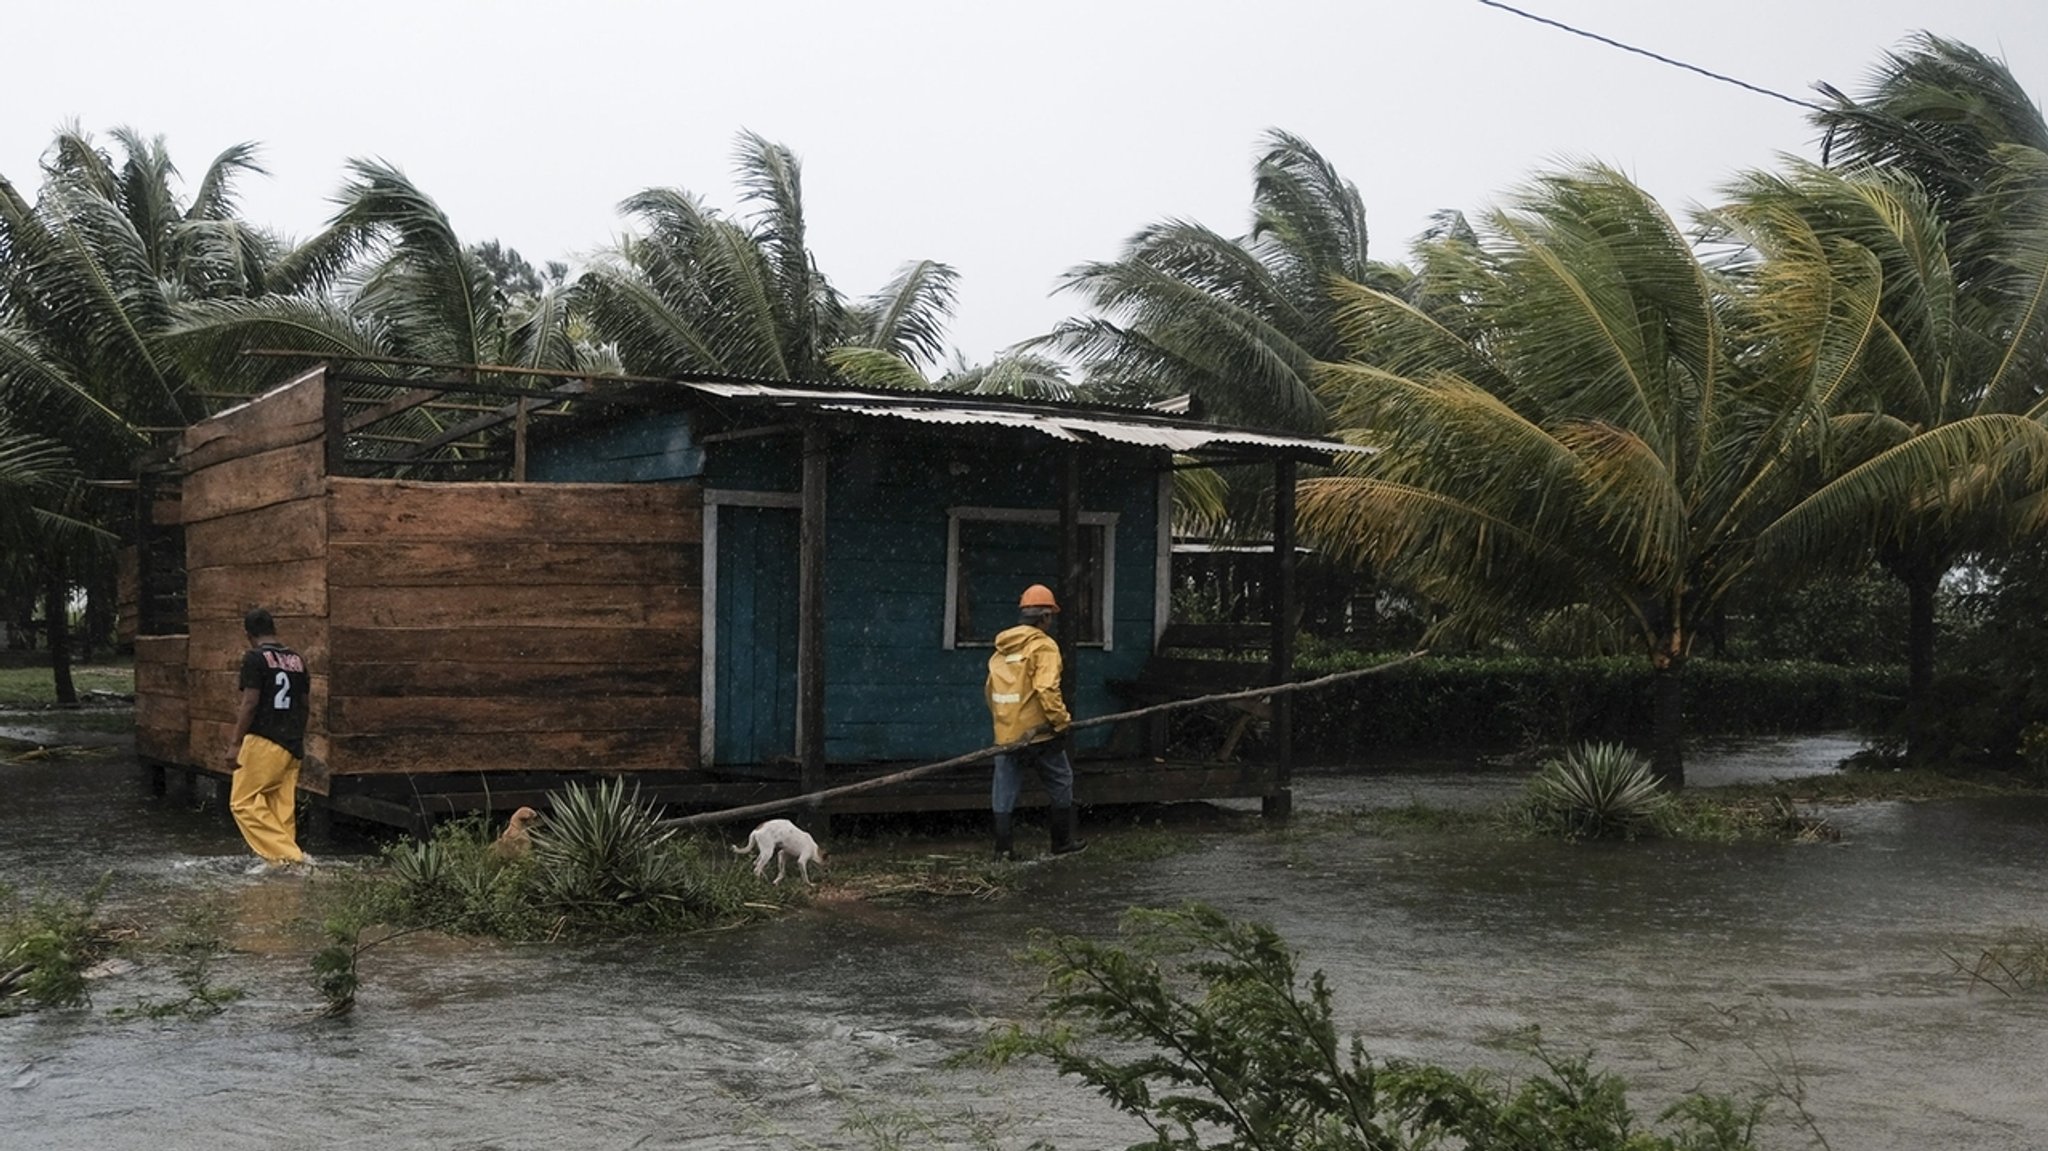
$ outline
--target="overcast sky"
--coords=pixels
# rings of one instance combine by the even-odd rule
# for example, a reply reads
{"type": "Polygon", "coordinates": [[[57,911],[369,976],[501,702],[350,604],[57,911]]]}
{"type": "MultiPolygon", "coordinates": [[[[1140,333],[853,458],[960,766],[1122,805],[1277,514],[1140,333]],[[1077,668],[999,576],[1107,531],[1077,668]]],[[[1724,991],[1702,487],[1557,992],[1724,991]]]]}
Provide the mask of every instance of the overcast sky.
{"type": "MultiPolygon", "coordinates": [[[[1599,158],[1624,168],[1676,210],[1705,199],[1734,171],[1815,149],[1803,110],[1462,0],[982,4],[869,0],[865,3],[445,2],[256,3],[215,0],[138,4],[52,2],[9,5],[10,52],[0,94],[0,171],[27,192],[55,127],[73,118],[95,133],[120,124],[165,137],[190,180],[226,145],[254,139],[271,174],[244,187],[247,215],[300,237],[323,224],[346,157],[381,156],[409,172],[471,241],[496,237],[534,260],[575,259],[607,243],[622,225],[614,205],[646,185],[682,186],[730,209],[733,137],[743,127],[788,145],[802,158],[811,246],[832,282],[854,296],[878,289],[905,260],[934,257],[963,275],[953,340],[971,361],[1045,330],[1078,305],[1052,292],[1063,269],[1112,256],[1135,228],[1172,215],[1236,234],[1245,228],[1255,141],[1270,126],[1304,135],[1361,189],[1377,257],[1399,258],[1436,208],[1480,209],[1535,170],[1565,158],[1599,158]]],[[[2038,101],[2048,96],[2048,2],[2019,0],[1521,0],[1518,6],[1798,97],[1819,79],[1856,92],[1881,52],[1924,27],[2003,57],[2038,101]]]]}

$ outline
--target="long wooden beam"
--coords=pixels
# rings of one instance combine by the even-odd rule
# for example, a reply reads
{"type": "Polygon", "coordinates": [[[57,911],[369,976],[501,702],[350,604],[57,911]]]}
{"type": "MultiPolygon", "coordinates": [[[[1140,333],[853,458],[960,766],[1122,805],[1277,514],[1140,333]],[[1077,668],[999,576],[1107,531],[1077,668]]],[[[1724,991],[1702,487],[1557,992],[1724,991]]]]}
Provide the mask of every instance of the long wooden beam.
{"type": "MultiPolygon", "coordinates": [[[[344,424],[344,432],[352,434],[381,421],[431,402],[445,393],[445,388],[422,387],[412,389],[388,400],[379,403],[368,411],[349,417],[344,424]]],[[[332,378],[330,386],[347,381],[332,378]]]]}
{"type": "MultiPolygon", "coordinates": [[[[996,755],[1016,752],[1030,745],[1028,739],[984,748],[967,754],[836,787],[761,803],[663,820],[663,827],[701,826],[802,808],[816,809],[826,800],[873,790],[917,779],[940,771],[990,759],[996,755]]],[[[1073,721],[1068,731],[1101,726],[1189,707],[1290,694],[1313,690],[1387,671],[1427,655],[1424,649],[1370,667],[1335,673],[1311,681],[1267,686],[1167,702],[1138,709],[1073,721]]]]}
{"type": "MultiPolygon", "coordinates": [[[[544,369],[519,366],[444,362],[389,356],[363,354],[359,355],[301,350],[260,348],[242,350],[241,355],[262,358],[285,358],[308,359],[340,364],[357,363],[420,368],[437,371],[454,371],[487,374],[556,378],[589,378],[592,373],[568,369],[544,369]]],[[[672,377],[641,376],[602,373],[599,378],[624,382],[666,384],[676,382],[672,377]]],[[[407,381],[393,380],[399,384],[407,381]]]]}

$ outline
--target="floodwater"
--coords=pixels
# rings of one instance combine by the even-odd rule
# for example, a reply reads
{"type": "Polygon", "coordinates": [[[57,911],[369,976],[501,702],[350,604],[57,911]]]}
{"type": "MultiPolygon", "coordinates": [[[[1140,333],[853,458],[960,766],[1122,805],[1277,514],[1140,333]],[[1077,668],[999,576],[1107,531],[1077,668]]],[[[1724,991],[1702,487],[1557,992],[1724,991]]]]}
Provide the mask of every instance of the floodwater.
{"type": "MultiPolygon", "coordinates": [[[[301,879],[240,875],[233,833],[210,815],[143,794],[131,766],[58,759],[0,767],[0,880],[74,890],[111,870],[114,912],[148,919],[171,897],[211,891],[237,918],[236,948],[217,976],[249,996],[210,1020],[121,1021],[108,1009],[170,992],[169,977],[150,968],[97,985],[96,1008],[0,1020],[0,1148],[590,1148],[963,1146],[1049,1139],[1066,1148],[1125,1146],[1143,1135],[1083,1090],[1031,1065],[994,1074],[945,1065],[996,1020],[1027,1012],[1035,978],[1014,956],[1032,928],[1108,936],[1125,907],[1201,901],[1273,924],[1328,976],[1342,1020],[1377,1054],[1526,1071],[1501,1038],[1534,1025],[1558,1051],[1596,1050],[1598,1063],[1628,1076],[1644,1115],[1693,1086],[1740,1092],[1771,1081],[1797,1092],[1835,1151],[2048,1147],[2048,995],[2007,997],[1957,976],[1947,954],[1969,957],[2006,928],[2042,922],[2048,803],[2010,799],[1833,808],[1842,844],[1576,846],[1405,832],[1319,819],[1277,836],[1240,819],[1189,825],[1190,850],[1142,863],[1101,851],[1030,868],[1008,898],[886,905],[826,899],[778,921],[657,944],[517,946],[413,936],[367,953],[360,1006],[347,1020],[316,1020],[304,972],[314,941],[297,925],[301,879]]],[[[1301,773],[1297,807],[1305,811],[1497,800],[1519,782],[1508,770],[1414,761],[1397,771],[1301,773]]],[[[1854,745],[1823,737],[1703,748],[1689,766],[1699,781],[1822,772],[1854,745]]],[[[1780,1123],[1769,1146],[1806,1147],[1806,1133],[1780,1123]]]]}

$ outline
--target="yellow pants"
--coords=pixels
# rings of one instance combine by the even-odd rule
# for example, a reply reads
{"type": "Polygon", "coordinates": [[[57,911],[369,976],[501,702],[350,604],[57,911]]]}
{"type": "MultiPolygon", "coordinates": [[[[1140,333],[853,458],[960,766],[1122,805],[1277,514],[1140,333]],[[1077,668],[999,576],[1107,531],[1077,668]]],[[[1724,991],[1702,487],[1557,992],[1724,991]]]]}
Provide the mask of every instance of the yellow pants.
{"type": "Polygon", "coordinates": [[[253,852],[272,863],[298,862],[304,858],[295,838],[295,792],[301,765],[285,748],[261,736],[245,736],[238,757],[238,768],[233,774],[229,805],[240,830],[253,852]]]}

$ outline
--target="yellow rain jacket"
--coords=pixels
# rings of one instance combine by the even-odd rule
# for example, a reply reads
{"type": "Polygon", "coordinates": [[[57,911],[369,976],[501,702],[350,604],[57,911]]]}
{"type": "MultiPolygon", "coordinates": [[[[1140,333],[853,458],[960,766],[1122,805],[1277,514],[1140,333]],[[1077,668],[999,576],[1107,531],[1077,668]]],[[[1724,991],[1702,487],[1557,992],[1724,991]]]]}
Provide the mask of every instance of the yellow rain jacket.
{"type": "Polygon", "coordinates": [[[1071,719],[1061,693],[1062,656],[1056,642],[1041,629],[1022,623],[1000,633],[995,640],[995,653],[990,657],[985,692],[993,721],[995,743],[1006,744],[1030,737],[1036,742],[1066,728],[1071,719]]]}

